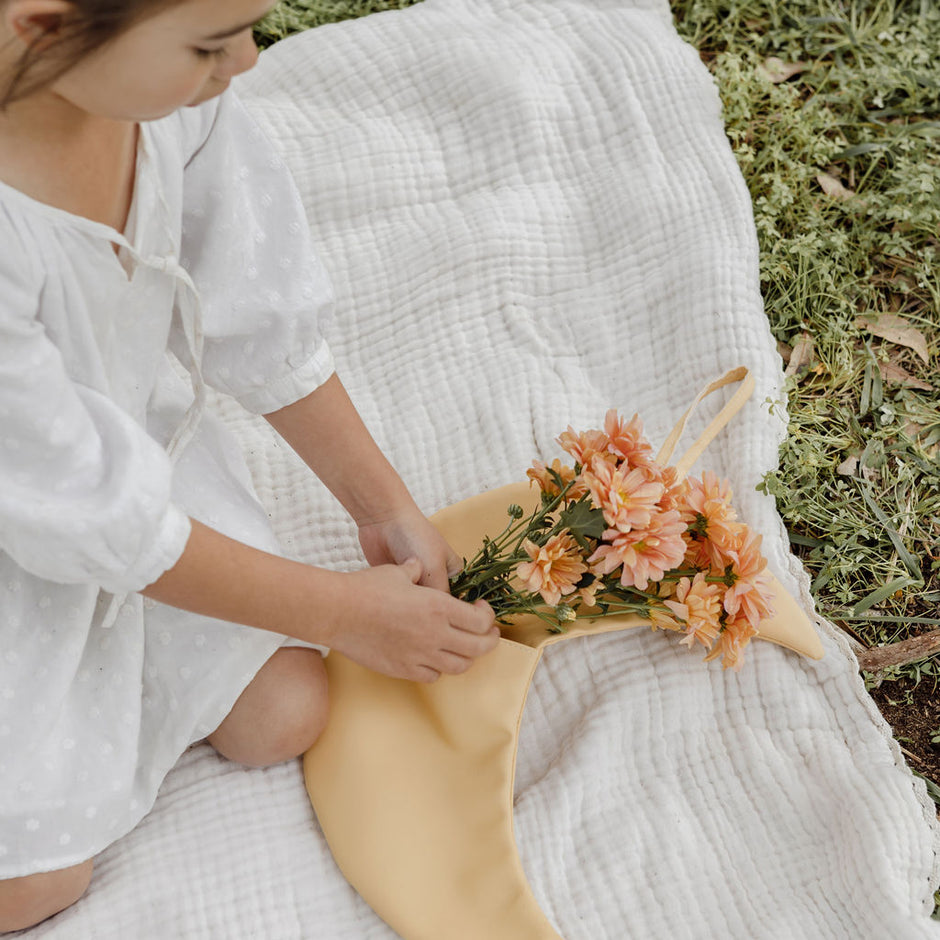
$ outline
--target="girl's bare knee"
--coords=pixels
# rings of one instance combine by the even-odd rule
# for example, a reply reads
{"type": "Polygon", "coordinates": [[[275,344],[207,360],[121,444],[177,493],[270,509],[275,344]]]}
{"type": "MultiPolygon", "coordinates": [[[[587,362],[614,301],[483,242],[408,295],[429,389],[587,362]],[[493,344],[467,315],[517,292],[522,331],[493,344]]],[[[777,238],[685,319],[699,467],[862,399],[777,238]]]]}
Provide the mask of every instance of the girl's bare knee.
{"type": "Polygon", "coordinates": [[[93,862],[89,860],[81,864],[64,869],[0,881],[0,933],[6,933],[31,927],[69,907],[85,893],[92,876],[93,862]]]}
{"type": "Polygon", "coordinates": [[[249,766],[266,766],[295,758],[305,752],[317,739],[325,726],[328,710],[327,677],[322,657],[317,651],[300,647],[285,647],[276,652],[245,689],[226,718],[207,740],[224,756],[249,766]]]}

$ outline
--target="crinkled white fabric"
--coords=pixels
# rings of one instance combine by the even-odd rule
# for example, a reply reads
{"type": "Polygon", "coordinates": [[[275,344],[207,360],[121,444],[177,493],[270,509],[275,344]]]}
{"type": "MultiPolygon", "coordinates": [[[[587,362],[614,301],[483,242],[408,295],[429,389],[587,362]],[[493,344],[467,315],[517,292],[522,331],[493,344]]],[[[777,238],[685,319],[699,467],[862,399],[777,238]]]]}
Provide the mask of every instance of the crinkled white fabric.
{"type": "Polygon", "coordinates": [[[310,253],[302,206],[283,163],[232,95],[141,129],[132,218],[126,234],[48,206],[0,184],[0,743],[0,879],[85,861],[128,830],[148,811],[165,774],[188,745],[212,731],[283,637],[194,616],[143,600],[136,592],[175,564],[189,536],[191,516],[261,548],[279,550],[238,448],[215,419],[199,425],[193,394],[169,364],[168,343],[193,368],[197,407],[206,381],[225,390],[256,411],[274,410],[308,393],[332,373],[331,355],[317,326],[317,314],[329,312],[330,290],[324,273],[310,253]]]}
{"type": "MultiPolygon", "coordinates": [[[[337,323],[328,336],[353,399],[427,511],[523,475],[532,458],[558,455],[553,439],[567,424],[597,426],[608,407],[640,412],[657,443],[700,387],[732,365],[746,364],[758,380],[754,400],[710,448],[702,463],[732,478],[742,513],[762,533],[776,573],[810,610],[808,593],[771,501],[753,490],[784,435],[779,365],[758,294],[757,252],[748,196],[723,133],[716,90],[694,51],[678,40],[662,0],[428,0],[414,7],[315,30],[277,45],[240,84],[252,112],[276,139],[299,183],[321,254],[338,291],[337,323]]],[[[554,645],[540,664],[523,718],[516,783],[515,830],[525,871],[544,910],[567,940],[635,937],[758,940],[936,938],[940,927],[927,919],[937,877],[934,811],[864,691],[846,644],[822,623],[827,656],[817,664],[767,644],[752,644],[744,671],[726,675],[661,634],[633,631],[554,645]]],[[[334,867],[307,800],[298,763],[260,771],[244,771],[198,747],[168,776],[155,809],[131,835],[103,854],[88,897],[34,933],[45,940],[85,937],[383,940],[395,936],[357,897],[334,867]]],[[[361,564],[352,526],[265,429],[227,407],[279,534],[296,556],[341,568],[361,564]]]]}

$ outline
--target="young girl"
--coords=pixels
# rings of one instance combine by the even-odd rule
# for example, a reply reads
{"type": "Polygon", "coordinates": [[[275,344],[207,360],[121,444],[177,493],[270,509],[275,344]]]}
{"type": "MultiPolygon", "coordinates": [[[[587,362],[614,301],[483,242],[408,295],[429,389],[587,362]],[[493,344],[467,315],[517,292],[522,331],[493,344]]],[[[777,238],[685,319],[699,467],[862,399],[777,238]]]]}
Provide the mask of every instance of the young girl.
{"type": "Polygon", "coordinates": [[[316,323],[330,305],[323,273],[310,252],[302,208],[285,170],[226,86],[257,60],[250,28],[272,5],[265,0],[0,0],[0,837],[0,932],[27,927],[73,903],[90,883],[93,855],[133,827],[149,809],[164,776],[187,745],[205,737],[224,756],[255,766],[293,758],[315,741],[326,717],[325,674],[319,648],[333,647],[372,669],[422,682],[462,671],[497,643],[498,633],[487,605],[469,606],[447,595],[447,573],[457,562],[369,436],[337,378],[316,323]],[[221,389],[268,419],[353,515],[370,569],[342,574],[283,559],[231,438],[203,412],[206,384],[221,389]],[[170,360],[171,353],[189,370],[191,389],[170,360]]]}

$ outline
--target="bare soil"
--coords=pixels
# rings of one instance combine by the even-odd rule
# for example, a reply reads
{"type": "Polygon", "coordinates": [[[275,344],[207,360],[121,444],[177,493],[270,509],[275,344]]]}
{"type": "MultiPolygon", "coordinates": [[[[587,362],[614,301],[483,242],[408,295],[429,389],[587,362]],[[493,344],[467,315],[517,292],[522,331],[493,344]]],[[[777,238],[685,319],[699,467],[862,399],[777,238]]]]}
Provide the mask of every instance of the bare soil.
{"type": "Polygon", "coordinates": [[[931,738],[940,735],[940,688],[935,688],[934,683],[930,678],[923,678],[915,687],[912,679],[900,678],[898,680],[886,681],[871,691],[872,696],[886,720],[890,724],[910,766],[919,773],[929,778],[940,787],[940,742],[934,743],[931,738]]]}

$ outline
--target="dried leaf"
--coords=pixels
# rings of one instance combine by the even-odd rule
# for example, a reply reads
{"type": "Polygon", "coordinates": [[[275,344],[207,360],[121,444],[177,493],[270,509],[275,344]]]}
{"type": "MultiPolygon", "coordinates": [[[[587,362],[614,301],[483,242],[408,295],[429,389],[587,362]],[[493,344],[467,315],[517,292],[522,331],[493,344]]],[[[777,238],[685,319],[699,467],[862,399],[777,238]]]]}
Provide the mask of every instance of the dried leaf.
{"type": "Polygon", "coordinates": [[[835,177],[827,173],[819,173],[815,177],[820,186],[827,195],[832,198],[842,200],[847,200],[855,197],[856,193],[852,190],[845,187],[841,181],[835,177]]]}
{"type": "Polygon", "coordinates": [[[858,456],[849,455],[837,468],[836,472],[843,476],[854,476],[858,466],[858,456]]]}
{"type": "Polygon", "coordinates": [[[781,83],[811,67],[810,63],[802,61],[787,63],[777,57],[768,57],[760,68],[768,79],[775,84],[781,83]]]}
{"type": "Polygon", "coordinates": [[[886,363],[879,361],[878,365],[883,379],[886,383],[919,389],[927,391],[933,390],[933,386],[926,382],[912,375],[892,360],[886,363]]]}
{"type": "Polygon", "coordinates": [[[809,333],[803,332],[796,341],[792,349],[785,373],[785,376],[801,375],[808,371],[814,356],[814,345],[812,337],[809,333]]]}
{"type": "Polygon", "coordinates": [[[855,325],[860,328],[865,328],[875,335],[890,342],[905,346],[913,350],[925,363],[929,363],[929,358],[926,339],[923,333],[910,325],[909,321],[895,314],[883,314],[875,318],[861,317],[857,319],[855,325]]]}

